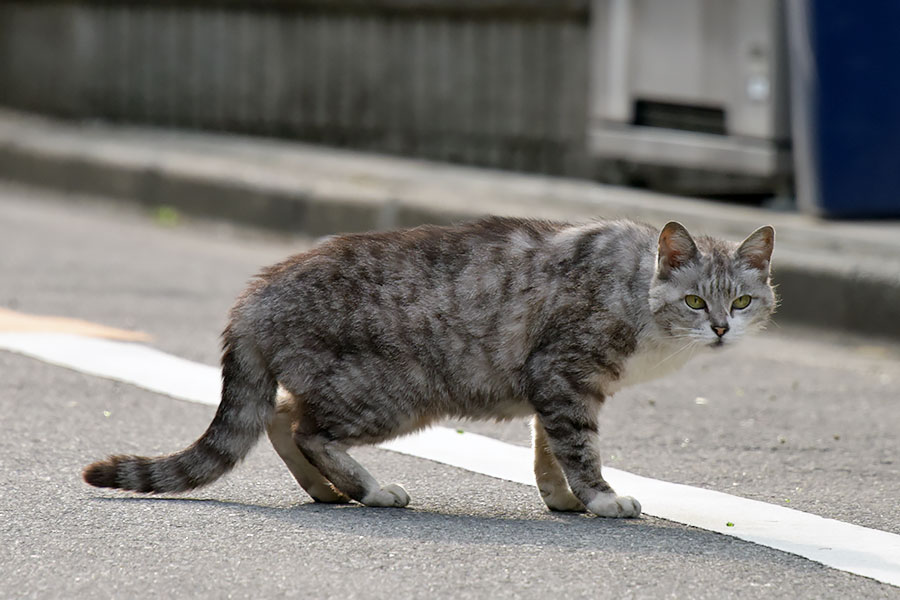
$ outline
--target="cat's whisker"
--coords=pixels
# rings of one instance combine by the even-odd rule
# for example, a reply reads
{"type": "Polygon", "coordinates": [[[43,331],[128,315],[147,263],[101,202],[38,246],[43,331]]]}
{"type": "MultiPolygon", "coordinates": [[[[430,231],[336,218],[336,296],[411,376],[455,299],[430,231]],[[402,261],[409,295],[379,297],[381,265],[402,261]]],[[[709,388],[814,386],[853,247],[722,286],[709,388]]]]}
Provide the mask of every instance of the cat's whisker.
{"type": "Polygon", "coordinates": [[[697,338],[695,330],[690,328],[674,328],[670,334],[665,337],[671,340],[682,340],[687,339],[692,340],[696,340],[697,338]]]}
{"type": "Polygon", "coordinates": [[[696,347],[698,342],[695,340],[691,340],[677,350],[667,356],[657,363],[654,368],[658,368],[665,363],[681,353],[686,349],[696,347]]]}

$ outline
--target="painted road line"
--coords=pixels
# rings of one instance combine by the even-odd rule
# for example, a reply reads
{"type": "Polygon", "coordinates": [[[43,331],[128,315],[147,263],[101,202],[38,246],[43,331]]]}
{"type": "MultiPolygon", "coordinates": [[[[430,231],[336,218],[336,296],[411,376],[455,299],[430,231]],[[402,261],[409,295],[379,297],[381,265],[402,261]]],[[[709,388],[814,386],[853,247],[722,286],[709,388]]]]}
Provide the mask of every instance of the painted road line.
{"type": "Polygon", "coordinates": [[[0,307],[0,332],[28,332],[67,333],[96,338],[102,338],[126,341],[138,341],[147,342],[152,340],[151,336],[143,332],[119,329],[78,319],[65,317],[32,315],[10,310],[0,307]]]}
{"type": "MultiPolygon", "coordinates": [[[[834,568],[900,587],[900,535],[862,527],[783,507],[746,499],[719,492],[656,480],[605,467],[604,475],[619,492],[639,498],[646,514],[716,532],[795,554],[834,568]]],[[[68,334],[0,332],[0,348],[94,375],[126,382],[176,398],[212,405],[217,405],[221,386],[218,369],[178,358],[142,345],[89,338],[68,334]]],[[[505,443],[495,439],[445,428],[434,428],[381,445],[386,449],[462,468],[469,471],[533,486],[531,449],[505,443]]]]}
{"type": "Polygon", "coordinates": [[[221,380],[220,369],[179,358],[144,345],[63,333],[0,332],[0,349],[5,349],[85,373],[129,383],[145,389],[189,401],[217,406],[220,398],[221,380]]]}
{"type": "MultiPolygon", "coordinates": [[[[900,535],[850,524],[784,507],[704,489],[647,478],[604,466],[603,475],[618,492],[636,497],[646,514],[734,537],[801,556],[834,568],[900,586],[900,535]]],[[[492,438],[445,428],[433,428],[426,431],[382,444],[383,448],[431,460],[502,479],[534,486],[531,449],[506,443],[492,438]]]]}

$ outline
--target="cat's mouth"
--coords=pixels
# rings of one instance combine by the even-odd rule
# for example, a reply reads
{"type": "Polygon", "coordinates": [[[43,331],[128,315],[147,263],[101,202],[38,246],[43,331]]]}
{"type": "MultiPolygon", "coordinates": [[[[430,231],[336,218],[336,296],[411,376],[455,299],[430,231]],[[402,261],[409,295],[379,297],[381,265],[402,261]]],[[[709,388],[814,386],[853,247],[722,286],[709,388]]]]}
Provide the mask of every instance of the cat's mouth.
{"type": "Polygon", "coordinates": [[[725,346],[725,342],[723,338],[719,338],[707,345],[710,347],[713,348],[720,348],[725,346]]]}

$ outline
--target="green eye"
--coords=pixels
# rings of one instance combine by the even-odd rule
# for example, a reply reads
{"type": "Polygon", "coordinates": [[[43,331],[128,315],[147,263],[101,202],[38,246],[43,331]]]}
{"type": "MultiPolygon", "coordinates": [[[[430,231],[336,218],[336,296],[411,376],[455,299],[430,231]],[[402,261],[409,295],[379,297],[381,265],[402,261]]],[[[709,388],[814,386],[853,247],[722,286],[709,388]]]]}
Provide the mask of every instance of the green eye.
{"type": "Polygon", "coordinates": [[[688,295],[685,297],[685,301],[688,306],[693,309],[698,310],[706,308],[706,303],[701,297],[694,295],[688,295]]]}
{"type": "Polygon", "coordinates": [[[743,295],[734,300],[732,307],[735,309],[743,309],[747,307],[751,303],[751,299],[752,299],[750,295],[743,295]]]}

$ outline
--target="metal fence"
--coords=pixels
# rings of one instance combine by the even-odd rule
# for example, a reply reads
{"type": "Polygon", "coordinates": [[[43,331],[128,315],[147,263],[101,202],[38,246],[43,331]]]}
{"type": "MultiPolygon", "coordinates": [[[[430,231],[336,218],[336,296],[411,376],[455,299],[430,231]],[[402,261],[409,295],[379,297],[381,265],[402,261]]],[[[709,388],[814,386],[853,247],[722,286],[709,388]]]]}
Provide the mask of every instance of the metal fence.
{"type": "Polygon", "coordinates": [[[586,167],[589,0],[405,0],[51,1],[0,2],[0,104],[62,116],[279,136],[320,143],[472,164],[556,174],[581,174],[586,167]]]}

